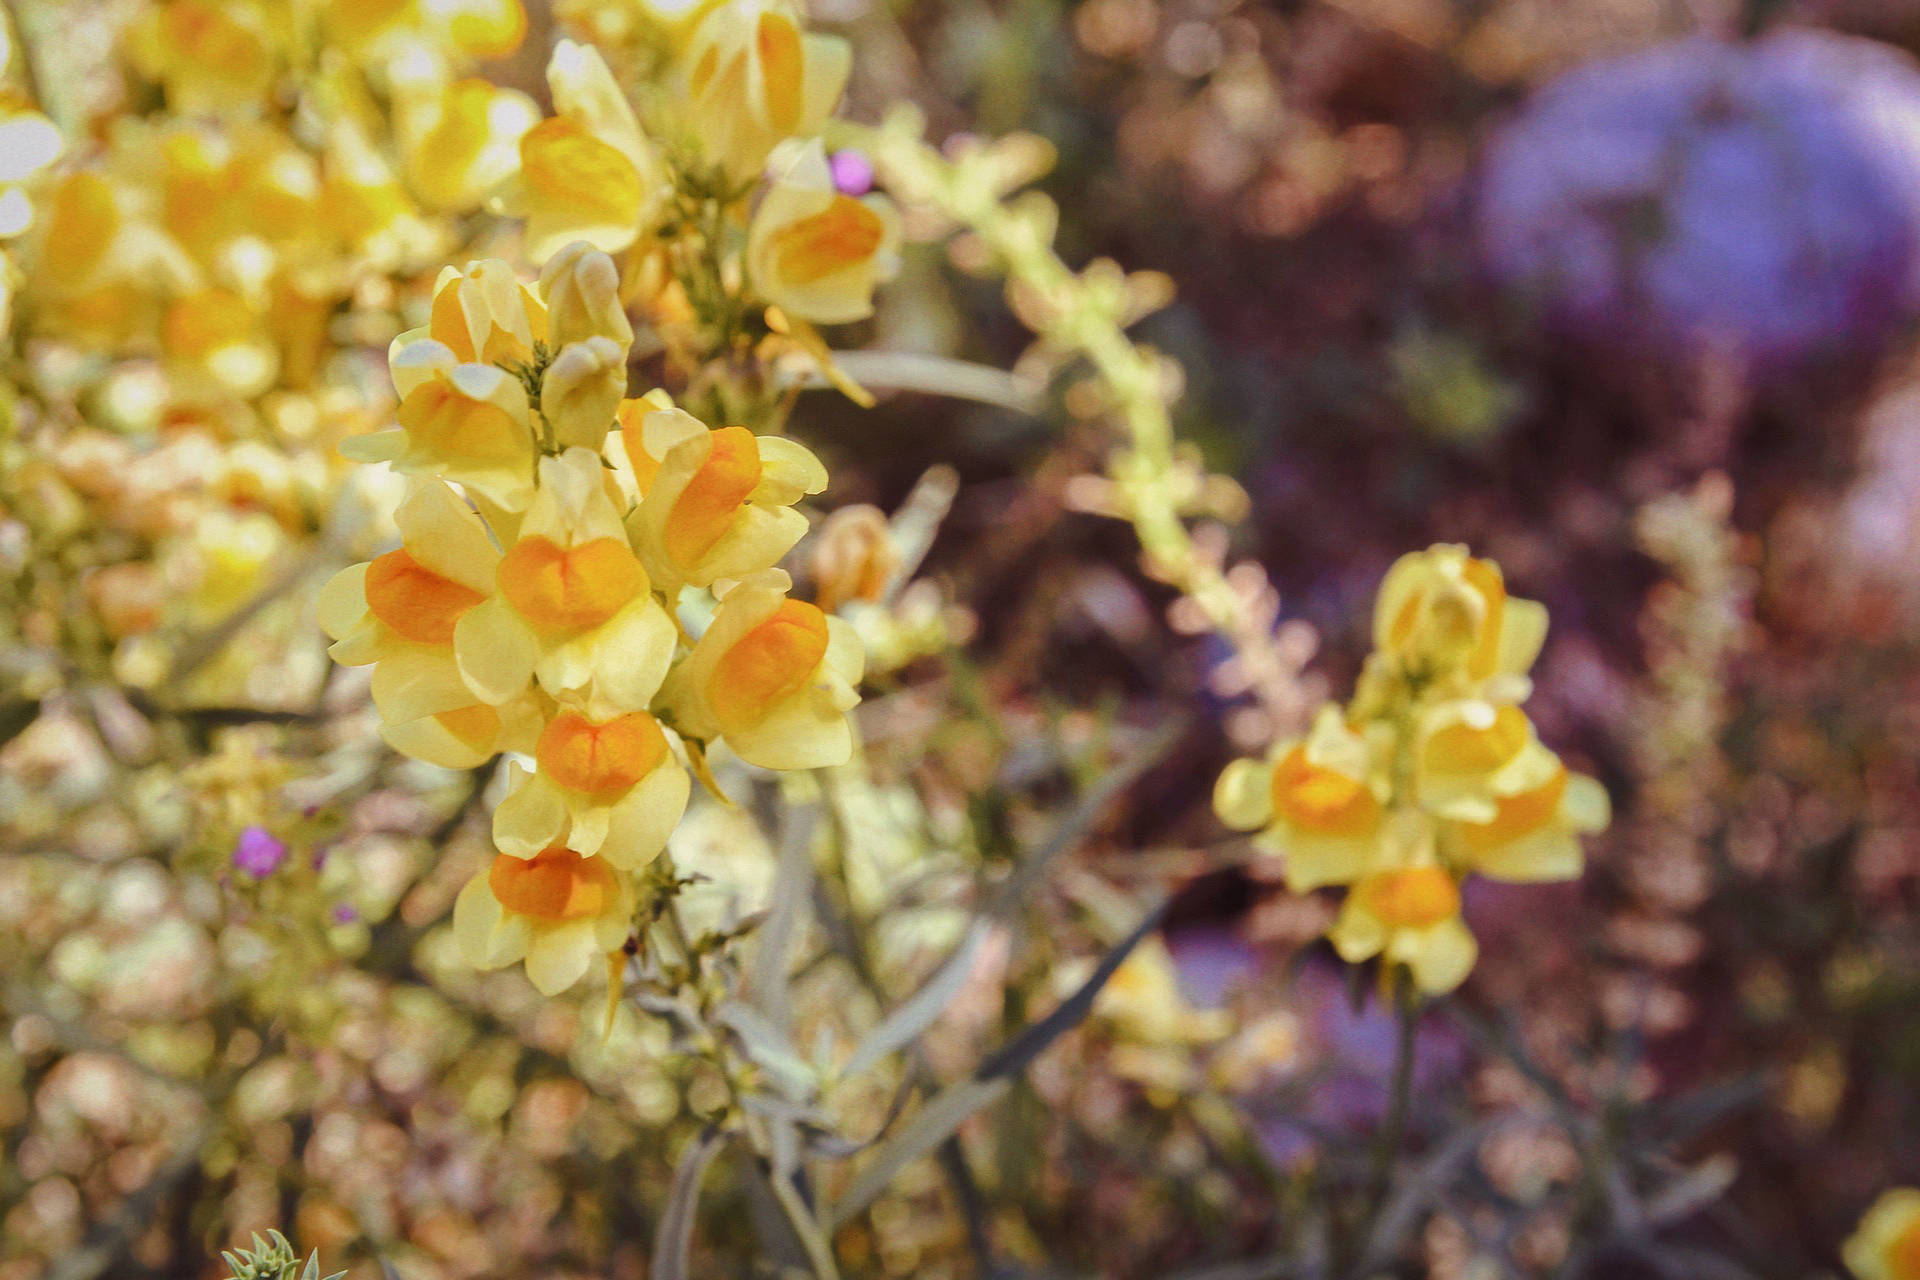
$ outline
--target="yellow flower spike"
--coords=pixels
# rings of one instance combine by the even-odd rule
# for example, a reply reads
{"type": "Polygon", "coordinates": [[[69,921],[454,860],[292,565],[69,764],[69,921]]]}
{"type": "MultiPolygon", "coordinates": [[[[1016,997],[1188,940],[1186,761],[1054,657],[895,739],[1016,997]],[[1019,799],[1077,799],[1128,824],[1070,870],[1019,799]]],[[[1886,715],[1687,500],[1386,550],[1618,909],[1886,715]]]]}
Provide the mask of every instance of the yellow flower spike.
{"type": "Polygon", "coordinates": [[[1451,678],[1493,683],[1488,695],[1499,701],[1522,701],[1531,687],[1525,677],[1540,649],[1548,626],[1545,608],[1536,602],[1508,597],[1500,570],[1493,562],[1471,557],[1464,546],[1444,544],[1400,557],[1384,579],[1375,605],[1374,648],[1397,664],[1402,672],[1424,678],[1451,678]]]}
{"type": "Polygon", "coordinates": [[[573,447],[557,458],[540,459],[540,486],[495,574],[500,595],[464,615],[456,629],[455,648],[463,674],[477,691],[489,693],[516,688],[531,675],[552,697],[578,703],[587,715],[602,719],[645,708],[664,677],[678,638],[675,625],[651,593],[647,574],[627,543],[612,485],[596,451],[573,447]]]}
{"type": "Polygon", "coordinates": [[[1459,914],[1461,901],[1457,884],[1447,872],[1437,866],[1424,865],[1377,872],[1354,883],[1328,936],[1343,959],[1356,964],[1379,955],[1387,966],[1404,965],[1409,969],[1417,987],[1428,995],[1441,995],[1461,985],[1477,958],[1477,944],[1459,914]]]}
{"type": "Polygon", "coordinates": [[[722,736],[740,759],[771,770],[833,767],[850,759],[853,737],[846,713],[858,702],[857,684],[864,670],[864,653],[857,635],[845,621],[822,614],[815,606],[785,598],[792,581],[783,570],[769,569],[747,576],[721,597],[712,621],[690,655],[672,671],[660,694],[683,734],[706,741],[722,736]]]}
{"type": "Polygon", "coordinates": [[[606,442],[627,387],[627,349],[608,337],[594,336],[562,346],[548,367],[542,380],[540,402],[542,415],[553,429],[557,442],[564,447],[583,447],[599,453],[606,442]]]}
{"type": "Polygon", "coordinates": [[[1384,805],[1385,784],[1369,739],[1347,727],[1337,706],[1323,706],[1306,738],[1278,742],[1263,760],[1235,760],[1223,773],[1215,789],[1214,807],[1221,820],[1233,828],[1260,831],[1255,844],[1283,856],[1286,881],[1292,891],[1303,892],[1323,885],[1349,883],[1374,870],[1381,857],[1386,813],[1384,805]]]}
{"type": "Polygon", "coordinates": [[[448,266],[438,277],[425,337],[445,345],[460,362],[488,364],[530,363],[534,357],[534,343],[546,340],[549,326],[546,306],[516,275],[508,264],[496,258],[470,262],[464,271],[448,266]]]}
{"type": "Polygon", "coordinates": [[[527,95],[476,78],[444,83],[433,73],[401,78],[395,83],[396,131],[408,181],[425,206],[438,211],[461,212],[477,208],[517,167],[521,139],[539,120],[539,109],[527,95]]]}
{"type": "Polygon", "coordinates": [[[586,858],[571,850],[556,847],[523,859],[503,853],[465,886],[454,903],[453,932],[466,962],[480,969],[495,969],[524,960],[528,978],[544,995],[556,995],[584,977],[596,958],[622,946],[637,901],[631,879],[602,858],[586,858]]]}
{"type": "Polygon", "coordinates": [[[608,338],[621,347],[623,356],[633,340],[633,329],[621,301],[619,271],[609,255],[585,241],[573,241],[564,246],[545,263],[539,277],[540,292],[545,301],[550,345],[559,348],[594,337],[608,338]]]}
{"type": "Polygon", "coordinates": [[[328,652],[343,665],[374,664],[373,697],[382,718],[382,735],[401,752],[449,768],[472,768],[504,750],[530,751],[544,722],[537,698],[525,681],[489,700],[474,691],[460,675],[453,642],[461,620],[488,600],[499,555],[478,516],[443,482],[417,482],[395,517],[402,534],[402,548],[340,572],[322,588],[316,612],[334,643],[328,652]]]}
{"type": "Polygon", "coordinates": [[[828,474],[811,452],[785,437],[756,436],[740,426],[711,430],[680,409],[665,409],[646,414],[640,434],[643,454],[659,463],[644,500],[628,520],[635,544],[657,588],[670,594],[684,585],[704,587],[722,579],[738,579],[775,565],[807,532],[807,519],[791,507],[804,496],[825,490],[828,474]]]}
{"type": "Polygon", "coordinates": [[[604,251],[617,252],[631,246],[654,216],[667,182],[659,158],[641,130],[636,115],[596,49],[564,39],[556,47],[546,71],[557,115],[526,133],[519,145],[519,175],[504,202],[505,210],[527,218],[528,253],[536,260],[545,260],[573,240],[583,240],[604,251]]]}
{"type": "Polygon", "coordinates": [[[563,846],[585,855],[599,855],[622,869],[635,869],[660,854],[684,810],[692,788],[687,771],[674,756],[657,721],[647,712],[633,712],[597,721],[571,708],[562,708],[547,725],[535,747],[536,773],[512,766],[508,794],[495,811],[493,829],[496,847],[515,856],[530,856],[541,849],[563,846]]]}
{"type": "Polygon", "coordinates": [[[400,401],[397,428],[349,438],[340,444],[340,453],[361,462],[388,461],[402,473],[435,475],[470,488],[507,511],[523,511],[534,494],[533,472],[536,449],[532,419],[523,385],[512,375],[492,365],[460,362],[450,347],[415,330],[396,339],[388,363],[400,401]]]}
{"type": "Polygon", "coordinates": [[[1593,778],[1570,772],[1554,758],[1542,777],[1527,789],[1497,798],[1493,816],[1484,823],[1457,822],[1445,828],[1451,839],[1450,852],[1471,869],[1490,878],[1518,883],[1577,879],[1585,863],[1579,836],[1603,831],[1610,822],[1610,800],[1604,788],[1593,778]]]}
{"type": "Polygon", "coordinates": [[[784,0],[727,0],[701,18],[684,55],[687,121],[705,159],[736,184],[757,180],[776,145],[789,138],[808,137],[818,132],[839,102],[851,68],[851,48],[843,38],[804,32],[800,9],[784,0]]]}
{"type": "Polygon", "coordinates": [[[1871,1207],[1842,1249],[1842,1258],[1855,1280],[1920,1280],[1920,1188],[1896,1188],[1884,1192],[1871,1207]]]}
{"type": "Polygon", "coordinates": [[[139,72],[164,86],[169,108],[180,115],[216,113],[256,106],[264,98],[278,67],[266,17],[257,5],[209,0],[171,0],[144,10],[127,29],[127,53],[139,72]]]}
{"type": "Polygon", "coordinates": [[[899,218],[891,202],[879,194],[858,199],[836,192],[822,143],[816,138],[798,146],[777,173],[750,225],[747,256],[750,279],[761,296],[794,318],[823,324],[849,323],[872,315],[874,287],[898,273],[899,218]]]}

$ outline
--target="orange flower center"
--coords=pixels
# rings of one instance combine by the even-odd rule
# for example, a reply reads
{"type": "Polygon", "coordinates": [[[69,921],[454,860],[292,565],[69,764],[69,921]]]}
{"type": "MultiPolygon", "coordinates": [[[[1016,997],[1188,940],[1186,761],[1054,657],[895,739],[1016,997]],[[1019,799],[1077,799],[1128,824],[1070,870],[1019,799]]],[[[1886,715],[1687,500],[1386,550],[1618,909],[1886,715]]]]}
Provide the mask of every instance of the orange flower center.
{"type": "Polygon", "coordinates": [[[520,139],[523,180],[536,197],[563,199],[570,211],[582,217],[620,227],[636,222],[646,196],[640,175],[626,154],[599,139],[567,117],[556,117],[536,125],[520,139]]]}
{"type": "Polygon", "coordinates": [[[498,739],[501,721],[496,709],[485,704],[474,705],[436,714],[435,719],[454,736],[475,750],[487,750],[498,739]]]}
{"type": "Polygon", "coordinates": [[[780,230],[775,237],[775,252],[781,277],[790,284],[806,285],[870,258],[881,244],[884,232],[883,221],[873,209],[858,199],[836,194],[830,207],[808,218],[801,219],[780,230]]]}
{"type": "Polygon", "coordinates": [[[512,607],[536,627],[553,632],[578,632],[604,623],[650,586],[647,576],[626,541],[603,537],[566,549],[539,535],[521,539],[505,556],[496,571],[500,589],[512,607]]]}
{"type": "Polygon", "coordinates": [[[717,429],[710,434],[711,452],[674,503],[665,530],[666,551],[676,564],[689,568],[726,536],[739,510],[760,483],[763,468],[756,438],[747,428],[735,426],[717,429]]]}
{"type": "Polygon", "coordinates": [[[1339,772],[1309,763],[1304,744],[1294,747],[1275,769],[1272,786],[1274,811],[1296,825],[1321,834],[1341,836],[1363,836],[1375,828],[1381,815],[1379,803],[1364,783],[1339,772]]]}
{"type": "Polygon", "coordinates": [[[539,768],[563,788],[594,795],[607,795],[628,790],[658,766],[668,753],[667,742],[655,718],[644,712],[632,712],[600,725],[573,711],[562,711],[544,730],[535,749],[539,768]]]}
{"type": "Polygon", "coordinates": [[[451,645],[458,618],[485,599],[484,593],[424,568],[403,549],[386,553],[369,564],[364,586],[369,612],[403,639],[430,645],[451,645]]]}
{"type": "Polygon", "coordinates": [[[584,857],[569,849],[558,847],[544,850],[530,860],[503,854],[497,855],[487,877],[494,896],[507,911],[552,923],[599,916],[615,894],[613,871],[598,857],[584,857]]]}
{"type": "Polygon", "coordinates": [[[1920,1217],[1916,1217],[1906,1225],[1889,1246],[1886,1253],[1886,1263],[1891,1280],[1920,1280],[1920,1217]]]}
{"type": "Polygon", "coordinates": [[[1482,851],[1495,848],[1539,830],[1558,813],[1569,776],[1564,767],[1557,767],[1547,782],[1532,790],[1498,800],[1496,817],[1486,824],[1462,824],[1459,832],[1469,850],[1482,851]]]}
{"type": "Polygon", "coordinates": [[[443,379],[437,378],[412,389],[399,406],[398,417],[413,443],[445,456],[481,463],[508,465],[520,462],[529,451],[531,436],[509,413],[491,402],[472,400],[457,391],[443,379]]]}
{"type": "Polygon", "coordinates": [[[1514,706],[1502,706],[1496,710],[1494,723],[1486,728],[1476,729],[1464,724],[1451,725],[1429,736],[1426,747],[1426,763],[1430,769],[1451,773],[1484,773],[1498,768],[1513,759],[1525,746],[1528,740],[1528,723],[1524,713],[1514,706]]]}
{"type": "Polygon", "coordinates": [[[806,687],[823,658],[829,641],[825,615],[815,606],[801,601],[784,600],[772,615],[737,640],[718,661],[710,679],[708,694],[713,713],[725,732],[753,725],[765,717],[769,711],[806,687]]]}
{"type": "Polygon", "coordinates": [[[1460,894],[1452,877],[1438,867],[1427,866],[1382,873],[1363,880],[1355,890],[1363,895],[1363,905],[1384,924],[1396,928],[1419,928],[1436,924],[1457,914],[1460,908],[1460,894]]]}

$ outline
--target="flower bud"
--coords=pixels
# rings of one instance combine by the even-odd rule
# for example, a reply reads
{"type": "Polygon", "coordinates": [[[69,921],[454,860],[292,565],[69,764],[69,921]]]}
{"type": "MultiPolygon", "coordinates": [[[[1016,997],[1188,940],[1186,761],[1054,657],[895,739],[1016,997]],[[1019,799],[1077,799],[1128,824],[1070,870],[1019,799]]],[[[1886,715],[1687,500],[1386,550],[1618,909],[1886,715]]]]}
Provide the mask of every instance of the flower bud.
{"type": "Polygon", "coordinates": [[[607,337],[624,348],[632,344],[633,330],[619,298],[619,273],[611,258],[586,241],[574,241],[565,246],[548,261],[540,274],[540,288],[546,302],[549,343],[558,348],[592,337],[607,337]]]}
{"type": "Polygon", "coordinates": [[[615,416],[627,388],[626,350],[610,338],[595,336],[564,346],[546,371],[541,385],[540,408],[563,447],[581,446],[598,452],[614,424],[615,416]]]}
{"type": "Polygon", "coordinates": [[[837,509],[824,521],[817,532],[812,551],[812,571],[817,605],[825,612],[834,612],[842,603],[853,600],[878,601],[901,563],[901,556],[884,513],[872,505],[860,504],[837,509]]]}

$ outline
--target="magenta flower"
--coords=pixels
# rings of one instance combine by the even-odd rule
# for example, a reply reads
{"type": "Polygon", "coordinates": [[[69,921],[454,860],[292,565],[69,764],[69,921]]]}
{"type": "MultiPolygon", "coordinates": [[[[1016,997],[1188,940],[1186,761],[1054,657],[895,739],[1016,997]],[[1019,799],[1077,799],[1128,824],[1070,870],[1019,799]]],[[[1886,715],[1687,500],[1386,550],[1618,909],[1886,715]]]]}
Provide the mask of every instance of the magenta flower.
{"type": "Polygon", "coordinates": [[[272,874],[280,867],[288,852],[287,846],[261,826],[249,826],[243,830],[235,846],[232,858],[235,867],[257,879],[263,879],[272,874]]]}

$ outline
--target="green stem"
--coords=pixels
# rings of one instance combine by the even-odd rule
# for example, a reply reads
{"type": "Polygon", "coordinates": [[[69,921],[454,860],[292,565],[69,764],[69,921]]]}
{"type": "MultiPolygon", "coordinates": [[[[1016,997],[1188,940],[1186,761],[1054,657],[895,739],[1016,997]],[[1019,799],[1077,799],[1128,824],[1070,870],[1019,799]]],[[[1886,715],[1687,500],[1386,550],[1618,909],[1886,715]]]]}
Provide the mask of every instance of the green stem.
{"type": "Polygon", "coordinates": [[[1403,1142],[1410,1105],[1420,1001],[1413,988],[1409,971],[1404,966],[1393,969],[1392,996],[1397,1019],[1395,1058],[1386,1118],[1376,1137],[1371,1156],[1363,1231],[1360,1240],[1364,1240],[1387,1197],[1395,1158],[1403,1142]]]}

